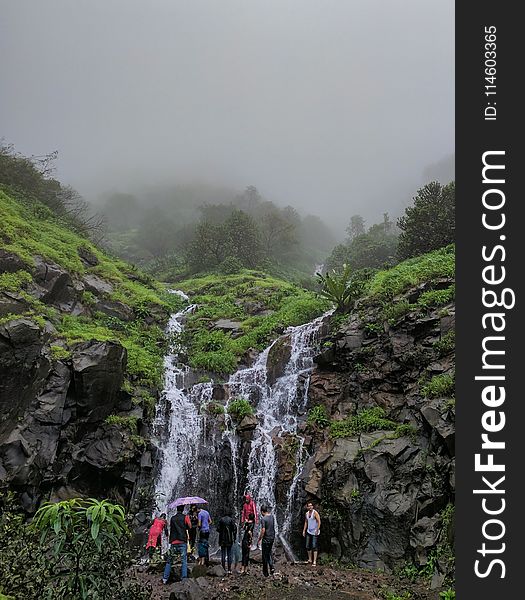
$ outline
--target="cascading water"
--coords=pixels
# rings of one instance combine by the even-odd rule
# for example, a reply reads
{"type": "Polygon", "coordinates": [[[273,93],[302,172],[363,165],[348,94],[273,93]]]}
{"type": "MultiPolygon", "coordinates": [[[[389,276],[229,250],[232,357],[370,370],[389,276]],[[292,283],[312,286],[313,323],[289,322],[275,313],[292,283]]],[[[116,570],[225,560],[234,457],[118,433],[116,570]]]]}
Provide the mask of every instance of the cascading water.
{"type": "MultiPolygon", "coordinates": [[[[298,415],[304,412],[308,397],[309,376],[314,364],[315,349],[324,316],[309,323],[288,329],[285,334],[260,353],[252,367],[242,369],[233,374],[223,387],[226,395],[225,411],[221,427],[217,426],[217,415],[209,417],[203,409],[213,400],[215,387],[212,382],[191,385],[190,369],[179,361],[180,350],[174,341],[165,359],[165,385],[162,399],[157,409],[155,428],[160,459],[155,488],[160,508],[164,508],[172,499],[182,495],[199,495],[209,500],[211,516],[220,517],[220,511],[230,508],[238,518],[244,489],[248,489],[259,507],[266,503],[277,509],[277,530],[286,535],[291,523],[292,506],[300,471],[304,462],[303,439],[297,435],[298,415]],[[297,463],[285,500],[277,508],[275,490],[278,465],[275,443],[277,439],[292,440],[297,463]],[[244,441],[243,452],[235,421],[228,412],[229,403],[241,396],[255,406],[257,422],[251,441],[244,441]],[[271,378],[268,373],[268,361],[275,343],[289,347],[289,357],[282,366],[280,376],[271,378]]],[[[166,335],[180,334],[186,315],[194,310],[196,306],[191,305],[171,316],[166,335]]]]}
{"type": "MultiPolygon", "coordinates": [[[[253,437],[248,463],[247,486],[258,503],[259,508],[264,503],[276,509],[277,529],[286,534],[291,522],[291,507],[298,478],[303,462],[303,439],[297,435],[298,415],[304,411],[308,398],[309,375],[314,365],[313,358],[324,316],[309,323],[289,329],[287,333],[291,350],[289,359],[282,375],[270,386],[266,383],[260,390],[261,397],[258,404],[257,413],[259,422],[253,437]],[[283,436],[298,443],[298,450],[296,454],[297,466],[289,491],[286,508],[276,506],[275,486],[277,471],[277,461],[276,450],[273,438],[283,438],[283,436]]],[[[271,346],[261,357],[265,366],[271,346]]]]}

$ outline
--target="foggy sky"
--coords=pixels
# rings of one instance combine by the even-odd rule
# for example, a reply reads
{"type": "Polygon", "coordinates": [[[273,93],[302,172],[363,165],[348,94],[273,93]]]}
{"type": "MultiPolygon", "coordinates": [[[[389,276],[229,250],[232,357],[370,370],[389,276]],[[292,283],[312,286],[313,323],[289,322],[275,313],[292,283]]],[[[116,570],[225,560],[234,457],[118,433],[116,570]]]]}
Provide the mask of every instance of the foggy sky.
{"type": "Polygon", "coordinates": [[[397,213],[423,183],[425,169],[444,160],[454,152],[454,2],[450,0],[0,0],[0,136],[27,155],[59,150],[57,177],[90,198],[111,188],[126,192],[139,183],[204,181],[239,188],[254,184],[266,198],[311,212],[342,228],[356,211],[372,222],[386,210],[397,213]]]}

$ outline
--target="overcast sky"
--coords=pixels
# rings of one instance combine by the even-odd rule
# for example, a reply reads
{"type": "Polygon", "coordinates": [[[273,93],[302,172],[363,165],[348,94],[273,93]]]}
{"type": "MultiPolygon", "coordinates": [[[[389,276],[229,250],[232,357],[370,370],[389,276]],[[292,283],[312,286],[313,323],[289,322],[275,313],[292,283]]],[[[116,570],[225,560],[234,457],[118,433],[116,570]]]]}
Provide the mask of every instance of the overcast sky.
{"type": "Polygon", "coordinates": [[[320,215],[332,223],[345,225],[350,215],[360,211],[370,223],[385,210],[397,211],[423,181],[424,169],[454,153],[454,2],[447,0],[0,0],[0,136],[27,155],[59,150],[58,177],[90,198],[110,188],[126,191],[136,183],[204,181],[242,188],[253,183],[265,197],[320,215]]]}

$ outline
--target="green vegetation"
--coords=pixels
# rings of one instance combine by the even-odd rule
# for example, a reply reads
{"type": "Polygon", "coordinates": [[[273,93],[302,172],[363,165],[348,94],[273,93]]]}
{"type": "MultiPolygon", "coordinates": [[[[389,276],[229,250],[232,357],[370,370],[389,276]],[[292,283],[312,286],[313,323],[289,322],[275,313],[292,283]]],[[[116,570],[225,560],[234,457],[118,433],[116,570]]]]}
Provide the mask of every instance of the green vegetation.
{"type": "Polygon", "coordinates": [[[205,410],[208,414],[216,416],[223,415],[224,415],[226,411],[224,405],[223,405],[218,402],[212,401],[202,406],[204,411],[205,410]]]}
{"type": "Polygon", "coordinates": [[[248,400],[244,398],[240,397],[232,401],[227,405],[227,411],[236,421],[240,422],[244,417],[254,415],[254,409],[248,400]]]}
{"type": "Polygon", "coordinates": [[[414,199],[414,205],[406,208],[405,215],[398,220],[397,225],[402,231],[399,237],[398,256],[403,259],[441,248],[454,242],[455,236],[455,183],[451,182],[446,187],[435,181],[426,185],[418,191],[414,199]]]}
{"type": "Polygon", "coordinates": [[[430,283],[444,277],[454,277],[455,267],[455,247],[451,245],[446,247],[405,261],[388,270],[379,271],[371,280],[368,291],[370,297],[379,301],[389,301],[410,288],[426,282],[430,283]]]}
{"type": "Polygon", "coordinates": [[[56,345],[51,345],[50,347],[52,358],[55,360],[68,360],[71,356],[71,351],[67,349],[62,346],[56,345]]]}
{"type": "Polygon", "coordinates": [[[421,394],[426,398],[449,397],[454,397],[455,391],[455,376],[448,374],[435,375],[427,384],[425,384],[421,389],[421,394]]]}
{"type": "MultiPolygon", "coordinates": [[[[4,249],[14,254],[27,265],[27,269],[0,275],[0,290],[18,291],[29,304],[29,309],[23,314],[43,326],[48,319],[55,325],[59,336],[70,346],[82,341],[94,340],[105,341],[112,340],[120,342],[128,350],[128,372],[134,381],[154,385],[158,384],[162,375],[165,344],[164,333],[158,326],[145,324],[144,317],[155,313],[161,316],[182,307],[182,300],[177,296],[169,293],[159,284],[133,267],[117,259],[109,257],[84,237],[65,226],[65,222],[57,217],[53,211],[34,200],[30,202],[21,202],[0,191],[0,210],[2,217],[0,224],[0,238],[4,249]],[[81,316],[62,315],[56,310],[36,300],[22,288],[32,281],[31,270],[36,256],[40,256],[61,266],[78,279],[90,274],[100,276],[110,287],[109,298],[126,303],[138,319],[134,321],[125,321],[99,313],[81,316]],[[94,266],[86,266],[79,253],[87,253],[93,258],[94,266]]],[[[93,306],[97,300],[94,292],[84,291],[81,300],[88,306],[93,306]]],[[[56,359],[67,358],[68,349],[58,350],[59,344],[53,344],[52,356],[56,359]]],[[[9,315],[4,322],[15,318],[9,315]]]]}
{"type": "Polygon", "coordinates": [[[439,340],[433,344],[433,348],[437,351],[438,355],[441,357],[445,356],[451,352],[455,350],[455,330],[451,330],[439,340]]]}
{"type": "Polygon", "coordinates": [[[381,588],[380,593],[381,597],[385,600],[411,600],[413,597],[412,593],[408,591],[398,593],[388,588],[387,586],[383,585],[381,588]]]}
{"type": "Polygon", "coordinates": [[[343,313],[350,311],[353,307],[356,301],[365,291],[369,277],[371,276],[370,272],[365,270],[352,272],[350,265],[343,264],[342,272],[338,273],[334,270],[325,274],[316,274],[321,287],[320,295],[335,305],[338,312],[343,313]]]}
{"type": "Polygon", "coordinates": [[[0,495],[0,541],[2,548],[0,555],[0,595],[16,598],[38,598],[44,600],[57,600],[107,598],[118,600],[145,600],[150,598],[151,591],[129,574],[123,577],[132,563],[132,556],[128,541],[131,537],[126,522],[123,508],[106,500],[86,499],[75,499],[54,503],[45,503],[37,512],[32,524],[27,523],[25,516],[16,509],[14,494],[0,495]]]}
{"type": "Polygon", "coordinates": [[[455,600],[456,596],[455,590],[451,589],[453,588],[447,588],[449,589],[440,592],[439,595],[440,600],[455,600]]]}
{"type": "Polygon", "coordinates": [[[341,269],[346,263],[354,270],[369,268],[386,268],[396,263],[396,256],[398,236],[387,213],[384,213],[382,222],[372,225],[366,232],[363,218],[359,215],[353,215],[347,230],[347,238],[344,243],[336,246],[325,262],[326,269],[341,269]]]}
{"type": "Polygon", "coordinates": [[[222,375],[227,375],[236,369],[240,358],[251,348],[263,349],[288,326],[300,325],[315,318],[328,308],[328,304],[313,293],[260,272],[244,270],[237,274],[218,276],[212,274],[178,283],[180,289],[191,296],[191,302],[197,304],[197,308],[187,319],[185,330],[181,337],[181,343],[186,348],[189,364],[194,367],[222,375]],[[230,332],[214,328],[216,320],[229,319],[240,323],[238,330],[230,332]]]}
{"type": "Polygon", "coordinates": [[[326,412],[326,409],[324,405],[318,405],[310,409],[307,418],[307,422],[309,425],[313,425],[317,426],[321,428],[327,428],[330,424],[330,420],[326,412]]]}
{"type": "Polygon", "coordinates": [[[32,281],[32,277],[30,273],[24,270],[20,270],[13,273],[0,273],[0,291],[15,292],[21,290],[24,286],[32,281]]]}
{"type": "Polygon", "coordinates": [[[106,424],[115,425],[119,427],[128,429],[131,434],[136,436],[138,432],[138,418],[135,416],[129,416],[109,415],[105,420],[106,424]]]}
{"type": "Polygon", "coordinates": [[[391,420],[385,418],[386,412],[380,407],[367,408],[360,411],[355,415],[348,417],[343,420],[332,421],[330,425],[330,435],[334,438],[338,438],[349,437],[360,433],[373,431],[383,429],[395,429],[398,424],[391,420]]]}

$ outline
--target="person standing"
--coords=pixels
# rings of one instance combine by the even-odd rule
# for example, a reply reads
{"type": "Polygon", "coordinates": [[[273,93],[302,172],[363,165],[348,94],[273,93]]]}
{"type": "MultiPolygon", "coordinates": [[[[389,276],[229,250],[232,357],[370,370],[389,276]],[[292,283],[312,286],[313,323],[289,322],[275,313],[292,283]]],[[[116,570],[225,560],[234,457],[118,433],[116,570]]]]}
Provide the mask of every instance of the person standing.
{"type": "Polygon", "coordinates": [[[320,533],[321,520],[318,511],[315,510],[312,502],[311,501],[307,503],[307,513],[306,511],[303,531],[303,535],[306,539],[306,549],[308,553],[308,563],[311,563],[315,567],[317,563],[318,547],[318,537],[320,533]]]}
{"type": "Polygon", "coordinates": [[[261,520],[261,528],[258,540],[258,545],[262,543],[262,551],[263,575],[266,577],[275,573],[272,555],[272,549],[275,539],[275,527],[274,518],[268,506],[264,505],[261,508],[262,517],[261,520]]]}
{"type": "Polygon", "coordinates": [[[177,513],[170,518],[169,539],[169,549],[167,555],[167,560],[163,576],[163,583],[167,584],[171,571],[172,562],[175,554],[180,554],[182,558],[181,579],[187,578],[187,546],[189,539],[189,531],[191,527],[191,522],[188,515],[183,515],[184,506],[177,506],[177,513]]]}
{"type": "Polygon", "coordinates": [[[196,505],[192,504],[190,507],[188,514],[191,523],[191,527],[189,533],[189,552],[196,553],[196,543],[198,523],[198,513],[196,505]]]}
{"type": "Polygon", "coordinates": [[[151,559],[157,547],[161,550],[162,544],[162,534],[167,532],[167,525],[166,514],[162,513],[160,516],[155,518],[149,530],[148,536],[148,540],[146,545],[146,549],[148,552],[150,560],[151,559]]]}
{"type": "Polygon", "coordinates": [[[248,571],[249,560],[250,554],[250,550],[253,538],[253,533],[255,521],[255,515],[252,513],[250,513],[247,520],[244,524],[243,528],[244,530],[241,547],[242,551],[242,555],[241,574],[246,574],[248,571]]]}
{"type": "Polygon", "coordinates": [[[202,506],[199,506],[197,513],[198,519],[197,525],[199,533],[198,556],[198,564],[203,565],[209,565],[209,544],[210,526],[213,522],[208,511],[206,509],[207,503],[202,506]]]}
{"type": "Polygon", "coordinates": [[[228,511],[218,522],[217,528],[219,535],[219,544],[221,548],[221,563],[223,568],[231,576],[232,558],[232,547],[235,541],[237,533],[237,526],[228,511]],[[226,567],[226,562],[227,564],[227,570],[226,567]]]}
{"type": "Polygon", "coordinates": [[[241,514],[241,527],[247,521],[250,514],[253,514],[256,525],[259,521],[254,499],[251,497],[249,493],[245,493],[244,497],[244,501],[241,514]]]}

